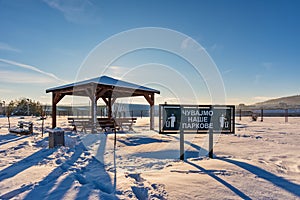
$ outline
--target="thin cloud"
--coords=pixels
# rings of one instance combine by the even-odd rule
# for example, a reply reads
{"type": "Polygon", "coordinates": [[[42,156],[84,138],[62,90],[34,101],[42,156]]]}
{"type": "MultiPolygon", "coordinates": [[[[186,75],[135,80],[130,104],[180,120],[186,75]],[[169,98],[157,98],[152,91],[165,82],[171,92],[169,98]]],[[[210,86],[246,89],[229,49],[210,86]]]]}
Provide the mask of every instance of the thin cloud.
{"type": "Polygon", "coordinates": [[[0,62],[1,62],[11,65],[26,69],[39,73],[48,77],[52,79],[60,82],[64,83],[67,82],[63,80],[54,75],[54,74],[46,72],[41,70],[36,67],[29,65],[13,61],[9,60],[3,59],[0,58],[0,62]]]}
{"type": "Polygon", "coordinates": [[[17,52],[18,53],[22,51],[18,49],[13,47],[8,44],[0,42],[0,50],[5,51],[17,52]]]}
{"type": "Polygon", "coordinates": [[[187,49],[187,48],[191,47],[191,46],[193,43],[192,39],[188,37],[189,38],[184,39],[181,44],[181,48],[183,49],[187,49]]]}
{"type": "Polygon", "coordinates": [[[267,70],[268,70],[272,69],[273,65],[273,63],[269,62],[263,62],[261,65],[267,70]]]}
{"type": "Polygon", "coordinates": [[[18,72],[14,71],[10,71],[6,70],[8,71],[1,71],[0,76],[0,82],[5,83],[24,84],[24,83],[29,84],[42,84],[53,83],[54,81],[52,78],[39,75],[39,74],[34,73],[18,72]]]}
{"type": "Polygon", "coordinates": [[[234,70],[230,69],[229,69],[224,71],[223,70],[223,74],[228,74],[232,72],[234,70]]]}
{"type": "Polygon", "coordinates": [[[205,48],[200,45],[200,48],[199,46],[196,42],[196,41],[189,37],[185,38],[181,43],[181,49],[184,50],[192,49],[195,50],[202,51],[204,50],[205,52],[205,48]]]}
{"type": "Polygon", "coordinates": [[[217,44],[213,44],[210,48],[211,51],[213,52],[222,50],[225,48],[221,45],[217,44]]]}
{"type": "Polygon", "coordinates": [[[97,10],[97,6],[94,5],[91,1],[85,0],[74,0],[70,1],[60,0],[44,0],[45,3],[50,7],[61,12],[64,16],[67,21],[74,23],[89,23],[93,24],[98,22],[99,17],[97,17],[98,12],[97,10]]]}
{"type": "Polygon", "coordinates": [[[109,66],[106,70],[106,72],[105,73],[110,76],[120,79],[123,78],[121,77],[125,75],[123,74],[126,74],[129,70],[130,72],[130,69],[125,67],[119,66],[109,66]]]}

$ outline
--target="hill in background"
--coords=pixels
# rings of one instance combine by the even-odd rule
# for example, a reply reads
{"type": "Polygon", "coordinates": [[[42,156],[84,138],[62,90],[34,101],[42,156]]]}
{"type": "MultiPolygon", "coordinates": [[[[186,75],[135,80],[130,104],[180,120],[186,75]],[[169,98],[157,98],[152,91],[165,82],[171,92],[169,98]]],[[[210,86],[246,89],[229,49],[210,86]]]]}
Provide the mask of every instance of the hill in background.
{"type": "Polygon", "coordinates": [[[295,95],[293,96],[283,97],[272,99],[262,102],[257,103],[251,106],[257,107],[272,108],[300,108],[300,95],[295,95]]]}

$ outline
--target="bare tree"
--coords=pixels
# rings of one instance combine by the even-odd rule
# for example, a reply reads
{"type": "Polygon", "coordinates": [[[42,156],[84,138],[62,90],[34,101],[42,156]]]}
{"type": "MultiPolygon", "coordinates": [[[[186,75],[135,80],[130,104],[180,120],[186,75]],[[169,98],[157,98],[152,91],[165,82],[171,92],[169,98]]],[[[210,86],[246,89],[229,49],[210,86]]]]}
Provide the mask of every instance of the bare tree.
{"type": "Polygon", "coordinates": [[[8,119],[8,124],[10,130],[10,116],[11,116],[14,109],[14,103],[15,102],[11,101],[6,108],[6,115],[8,119]]]}
{"type": "Polygon", "coordinates": [[[44,121],[46,118],[46,114],[48,110],[48,106],[47,105],[41,106],[43,105],[40,105],[40,109],[42,122],[42,136],[43,138],[44,128],[44,121]]]}

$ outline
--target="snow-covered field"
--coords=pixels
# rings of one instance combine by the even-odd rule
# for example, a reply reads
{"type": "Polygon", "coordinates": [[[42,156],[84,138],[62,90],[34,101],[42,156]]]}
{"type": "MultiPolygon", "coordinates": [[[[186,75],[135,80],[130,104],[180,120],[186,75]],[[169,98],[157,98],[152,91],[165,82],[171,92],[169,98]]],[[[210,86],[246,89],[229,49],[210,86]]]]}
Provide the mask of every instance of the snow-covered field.
{"type": "MultiPolygon", "coordinates": [[[[252,122],[249,118],[237,119],[236,133],[220,135],[214,147],[214,159],[207,158],[207,135],[203,134],[195,135],[185,135],[186,161],[179,161],[179,135],[161,135],[154,131],[149,131],[148,118],[138,119],[133,132],[126,131],[117,135],[117,145],[114,151],[114,134],[88,134],[72,133],[68,126],[66,118],[59,117],[58,125],[66,130],[65,134],[66,146],[52,149],[48,149],[48,133],[42,138],[40,132],[41,122],[36,118],[26,117],[24,121],[33,121],[36,135],[20,136],[8,133],[7,126],[7,118],[0,118],[0,199],[134,199],[300,199],[300,118],[289,118],[289,122],[285,123],[283,118],[264,118],[264,122],[252,122]]],[[[18,118],[11,119],[13,125],[17,125],[18,118]]],[[[50,127],[51,117],[44,124],[50,127]]]]}

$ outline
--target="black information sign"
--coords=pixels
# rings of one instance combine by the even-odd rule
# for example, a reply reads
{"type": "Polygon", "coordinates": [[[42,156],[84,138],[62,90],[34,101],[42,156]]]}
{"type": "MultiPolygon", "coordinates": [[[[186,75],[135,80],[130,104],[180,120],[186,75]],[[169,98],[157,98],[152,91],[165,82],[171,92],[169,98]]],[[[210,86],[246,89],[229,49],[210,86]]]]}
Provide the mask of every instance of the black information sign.
{"type": "Polygon", "coordinates": [[[160,107],[160,133],[166,133],[183,131],[184,132],[201,132],[205,133],[209,130],[213,130],[213,132],[234,133],[234,106],[223,106],[201,105],[171,105],[161,104],[160,107]]]}

